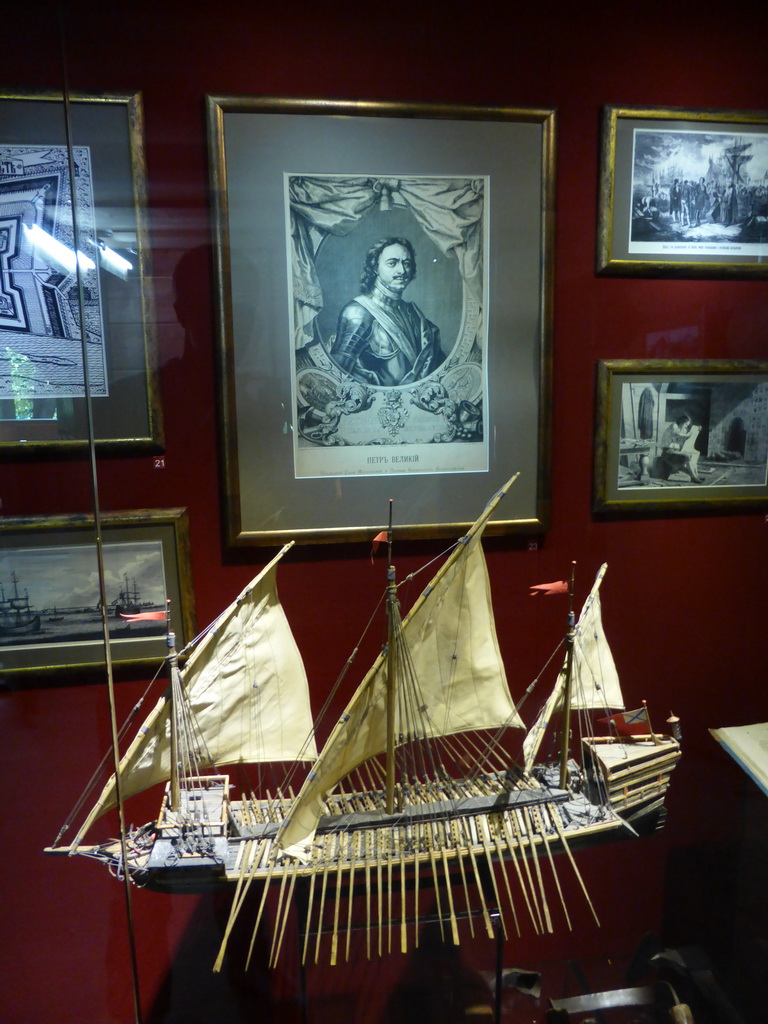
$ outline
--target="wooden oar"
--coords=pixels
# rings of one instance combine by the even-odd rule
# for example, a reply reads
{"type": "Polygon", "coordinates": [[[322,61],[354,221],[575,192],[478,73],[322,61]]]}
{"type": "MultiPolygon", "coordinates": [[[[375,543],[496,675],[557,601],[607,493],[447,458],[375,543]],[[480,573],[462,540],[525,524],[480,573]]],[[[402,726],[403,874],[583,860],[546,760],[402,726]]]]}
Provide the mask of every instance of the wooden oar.
{"type": "Polygon", "coordinates": [[[473,867],[473,871],[477,884],[477,889],[480,899],[483,918],[489,938],[494,938],[494,931],[491,919],[486,903],[485,896],[474,849],[474,845],[480,845],[477,838],[476,830],[471,819],[465,818],[461,818],[462,825],[469,833],[469,843],[467,847],[473,867]]]}
{"type": "Polygon", "coordinates": [[[431,864],[438,918],[441,936],[441,940],[445,942],[445,937],[443,917],[440,895],[440,883],[438,873],[435,850],[434,837],[431,827],[427,833],[427,841],[429,849],[429,858],[431,864]]]}
{"type": "Polygon", "coordinates": [[[414,840],[414,920],[415,924],[414,943],[415,948],[419,948],[419,919],[420,873],[422,861],[420,857],[421,849],[421,824],[417,821],[414,827],[415,831],[414,840]]]}
{"type": "Polygon", "coordinates": [[[492,853],[490,847],[488,821],[485,815],[477,815],[478,823],[478,830],[481,836],[495,897],[496,905],[505,940],[507,937],[506,926],[502,910],[501,901],[495,874],[492,853]]]}
{"type": "Polygon", "coordinates": [[[390,845],[393,837],[393,831],[389,830],[387,837],[387,937],[387,950],[390,954],[392,950],[392,900],[393,896],[392,887],[393,860],[394,852],[390,845]]]}
{"type": "Polygon", "coordinates": [[[241,865],[241,869],[230,913],[237,916],[245,898],[245,895],[253,874],[263,862],[267,863],[272,845],[272,840],[268,838],[261,841],[252,841],[248,857],[244,857],[241,865]]]}
{"type": "Polygon", "coordinates": [[[498,861],[504,880],[509,904],[513,917],[517,934],[520,935],[518,919],[503,852],[500,835],[501,823],[500,821],[501,815],[494,815],[493,828],[489,820],[489,829],[493,839],[496,848],[498,861]]]}
{"type": "Polygon", "coordinates": [[[345,949],[345,962],[349,961],[350,946],[354,898],[354,879],[358,859],[362,860],[364,856],[363,851],[363,838],[361,832],[356,832],[352,838],[350,849],[350,864],[348,896],[347,931],[345,949]]]}
{"type": "Polygon", "coordinates": [[[474,939],[474,930],[473,913],[469,894],[464,861],[467,850],[466,846],[462,845],[458,832],[458,828],[455,820],[451,820],[451,827],[453,840],[457,853],[468,918],[470,932],[470,936],[474,939]]]}
{"type": "Polygon", "coordinates": [[[569,846],[557,812],[553,807],[552,819],[558,832],[563,848],[567,855],[585,897],[598,927],[601,925],[580,873],[576,864],[569,846]]]}
{"type": "Polygon", "coordinates": [[[541,934],[545,931],[530,866],[530,860],[535,854],[530,836],[526,834],[519,810],[515,809],[510,812],[512,826],[518,839],[520,851],[523,857],[523,865],[528,882],[530,896],[535,913],[534,922],[536,933],[541,934]],[[530,856],[525,856],[524,841],[528,842],[530,856]]]}
{"type": "MultiPolygon", "coordinates": [[[[269,967],[276,967],[290,911],[296,880],[300,867],[298,860],[294,865],[293,869],[290,873],[290,885],[288,895],[283,909],[282,918],[280,916],[280,907],[278,907],[278,914],[276,918],[276,927],[275,934],[277,941],[273,938],[272,950],[269,967]],[[278,921],[279,923],[279,935],[277,928],[278,921]]],[[[285,882],[286,870],[281,887],[281,900],[285,882]]]]}
{"type": "MultiPolygon", "coordinates": [[[[271,853],[271,861],[263,888],[262,897],[253,930],[246,961],[246,970],[249,966],[262,914],[265,906],[267,895],[269,891],[271,880],[276,864],[276,848],[273,846],[271,853]]],[[[252,872],[246,883],[246,891],[253,877],[252,872]]],[[[225,938],[222,944],[222,955],[225,942],[227,941],[228,936],[225,932],[225,938]]],[[[229,923],[234,923],[234,919],[231,915],[229,923]]],[[[245,892],[242,897],[245,898],[245,892]]]]}
{"type": "Polygon", "coordinates": [[[306,957],[310,932],[314,892],[317,875],[316,865],[317,861],[316,844],[313,844],[313,849],[311,863],[310,882],[310,886],[308,898],[304,940],[302,954],[302,966],[306,965],[306,957]]]}
{"type": "Polygon", "coordinates": [[[337,962],[338,944],[338,929],[341,894],[341,885],[343,866],[343,852],[344,840],[349,838],[348,834],[340,833],[338,837],[336,885],[334,915],[330,962],[331,966],[335,966],[337,962]]]}
{"type": "Polygon", "coordinates": [[[377,922],[378,944],[378,955],[383,956],[383,891],[382,887],[383,875],[383,865],[379,841],[380,835],[383,830],[377,828],[376,837],[376,853],[377,891],[377,906],[378,918],[377,922]]]}
{"type": "Polygon", "coordinates": [[[407,908],[405,848],[403,843],[400,853],[400,878],[401,900],[400,948],[400,952],[404,954],[407,953],[408,944],[407,939],[407,908]]]}
{"type": "MultiPolygon", "coordinates": [[[[518,843],[511,832],[508,817],[509,812],[502,814],[502,819],[509,857],[515,868],[521,892],[522,892],[530,918],[536,930],[536,921],[527,888],[518,859],[521,855],[518,843]]],[[[518,937],[520,934],[519,923],[518,926],[518,937]]]]}
{"type": "Polygon", "coordinates": [[[448,862],[447,853],[444,845],[441,850],[446,884],[446,890],[449,907],[450,922],[453,945],[460,945],[457,921],[453,901],[452,884],[448,862]]]}
{"type": "Polygon", "coordinates": [[[319,951],[322,934],[324,910],[327,888],[328,874],[330,870],[330,858],[326,856],[326,847],[332,839],[332,835],[324,836],[323,851],[325,863],[322,872],[322,878],[321,895],[315,949],[315,956],[314,961],[317,965],[319,955],[319,951]]]}
{"type": "MultiPolygon", "coordinates": [[[[213,969],[216,973],[220,972],[222,966],[227,944],[233,927],[242,905],[255,872],[257,860],[254,852],[253,858],[249,860],[244,858],[242,871],[238,883],[238,890],[232,904],[225,931],[213,969]]],[[[268,887],[265,883],[261,906],[263,908],[268,887]]],[[[258,844],[262,846],[272,845],[268,842],[264,844],[258,844]]]]}
{"type": "Polygon", "coordinates": [[[371,956],[371,865],[373,837],[369,832],[365,837],[366,853],[364,866],[365,870],[366,906],[366,947],[367,959],[370,960],[371,956]]]}
{"type": "Polygon", "coordinates": [[[531,844],[531,851],[537,878],[538,885],[547,933],[551,934],[553,929],[541,871],[541,864],[535,848],[534,839],[536,833],[535,820],[532,818],[529,807],[524,807],[523,811],[527,826],[531,844]]]}
{"type": "MultiPolygon", "coordinates": [[[[561,886],[555,862],[552,853],[548,831],[542,826],[542,835],[548,858],[567,924],[569,930],[572,930],[572,926],[563,892],[561,886]]],[[[548,812],[551,820],[550,805],[545,805],[548,812]]]]}

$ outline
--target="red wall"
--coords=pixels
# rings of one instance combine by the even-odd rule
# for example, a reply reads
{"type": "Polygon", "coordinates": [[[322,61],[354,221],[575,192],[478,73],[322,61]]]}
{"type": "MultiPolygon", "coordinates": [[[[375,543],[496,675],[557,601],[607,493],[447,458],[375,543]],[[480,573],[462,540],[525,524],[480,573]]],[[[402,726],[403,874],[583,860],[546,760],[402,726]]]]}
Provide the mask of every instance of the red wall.
{"type": "MultiPolygon", "coordinates": [[[[577,5],[558,9],[498,2],[400,5],[227,3],[198,7],[177,2],[95,5],[79,0],[62,6],[20,5],[4,16],[3,78],[9,87],[60,87],[63,65],[72,91],[143,91],[166,438],[166,470],[154,470],[149,456],[100,460],[98,474],[103,509],[188,506],[198,621],[203,625],[233,596],[267,555],[258,549],[234,554],[221,546],[214,376],[204,93],[554,106],[559,110],[553,369],[552,524],[534,551],[519,537],[491,541],[489,563],[512,686],[528,685],[560,627],[558,604],[528,599],[527,585],[560,577],[575,558],[586,581],[604,559],[611,565],[604,592],[606,626],[627,690],[681,716],[686,750],[670,791],[668,828],[650,839],[590,852],[580,862],[603,925],[597,930],[585,908],[573,906],[574,930],[546,941],[527,934],[505,949],[505,966],[534,967],[564,958],[621,958],[650,930],[672,943],[698,944],[730,970],[729,943],[737,928],[740,834],[750,791],[740,771],[709,736],[707,728],[768,719],[765,668],[766,517],[762,513],[599,521],[590,513],[595,364],[599,358],[766,358],[766,282],[597,279],[594,273],[599,110],[602,103],[747,109],[766,107],[765,3],[710,8],[689,4],[577,5]],[[171,276],[183,253],[200,248],[194,313],[187,344],[173,308],[171,276]],[[695,329],[698,348],[681,352],[661,338],[682,327],[695,329]]],[[[123,890],[97,866],[42,855],[109,742],[105,686],[84,683],[0,692],[2,817],[2,972],[0,1019],[6,1024],[65,1021],[125,1022],[134,1019],[123,890]]],[[[235,955],[223,976],[209,973],[225,909],[214,899],[133,893],[142,1014],[146,1022],[299,1020],[299,982],[290,956],[276,973],[257,965],[244,975],[235,955]]],[[[311,1021],[451,1020],[446,992],[467,991],[494,962],[494,946],[480,939],[459,950],[367,962],[358,949],[351,965],[308,970],[311,1021]]],[[[358,633],[343,611],[346,589],[376,586],[364,544],[349,551],[333,546],[294,551],[281,572],[281,593],[312,679],[329,686],[358,633]]],[[[76,460],[2,464],[0,496],[4,516],[80,512],[89,509],[88,468],[76,460]]],[[[120,709],[127,712],[144,685],[141,679],[118,684],[120,709]]],[[[514,1020],[533,1019],[532,1004],[519,997],[514,1020]]],[[[765,918],[752,916],[752,934],[765,936],[765,918]]]]}

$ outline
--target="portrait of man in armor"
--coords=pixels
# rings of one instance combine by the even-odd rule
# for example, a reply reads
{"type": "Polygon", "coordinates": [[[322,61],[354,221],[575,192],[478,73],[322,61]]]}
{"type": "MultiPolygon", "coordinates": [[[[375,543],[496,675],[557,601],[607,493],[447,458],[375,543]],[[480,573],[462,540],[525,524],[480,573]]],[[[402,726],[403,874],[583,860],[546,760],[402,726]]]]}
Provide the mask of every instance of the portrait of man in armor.
{"type": "Polygon", "coordinates": [[[400,237],[386,237],[377,241],[366,253],[360,279],[361,293],[342,308],[331,348],[331,357],[341,369],[360,382],[375,386],[393,386],[410,384],[425,378],[445,360],[438,327],[424,315],[417,305],[404,299],[403,294],[416,275],[416,260],[414,248],[408,239],[400,237]]]}

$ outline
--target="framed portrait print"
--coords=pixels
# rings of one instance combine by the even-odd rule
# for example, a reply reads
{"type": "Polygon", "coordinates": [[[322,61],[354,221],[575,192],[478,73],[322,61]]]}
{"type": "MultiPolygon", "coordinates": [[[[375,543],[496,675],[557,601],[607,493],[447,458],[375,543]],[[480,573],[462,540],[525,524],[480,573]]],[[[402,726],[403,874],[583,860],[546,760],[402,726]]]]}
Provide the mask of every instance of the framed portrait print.
{"type": "Polygon", "coordinates": [[[740,511],[768,507],[768,362],[738,361],[653,360],[649,361],[611,360],[598,363],[597,384],[594,507],[597,512],[633,513],[716,509],[740,511]]]}
{"type": "Polygon", "coordinates": [[[768,272],[768,112],[744,112],[607,106],[603,109],[597,251],[597,270],[601,274],[703,278],[726,277],[765,277],[768,272]]]}
{"type": "Polygon", "coordinates": [[[71,95],[51,93],[5,93],[0,98],[0,454],[16,455],[44,449],[49,455],[86,445],[90,435],[87,402],[91,404],[96,445],[105,450],[159,450],[163,439],[156,367],[155,321],[145,214],[146,196],[141,95],[71,95]]]}
{"type": "Polygon", "coordinates": [[[93,515],[42,516],[0,519],[0,680],[63,671],[77,671],[104,666],[104,622],[106,618],[113,662],[115,666],[160,663],[167,652],[166,638],[169,625],[175,634],[177,650],[194,637],[195,615],[190,569],[187,513],[181,508],[102,513],[105,617],[103,613],[93,515]]]}
{"type": "Polygon", "coordinates": [[[554,111],[208,96],[208,120],[217,248],[219,339],[227,539],[230,545],[361,540],[386,525],[390,499],[399,536],[450,536],[475,519],[484,502],[517,471],[521,472],[490,532],[544,530],[548,516],[550,344],[551,325],[554,111]]]}

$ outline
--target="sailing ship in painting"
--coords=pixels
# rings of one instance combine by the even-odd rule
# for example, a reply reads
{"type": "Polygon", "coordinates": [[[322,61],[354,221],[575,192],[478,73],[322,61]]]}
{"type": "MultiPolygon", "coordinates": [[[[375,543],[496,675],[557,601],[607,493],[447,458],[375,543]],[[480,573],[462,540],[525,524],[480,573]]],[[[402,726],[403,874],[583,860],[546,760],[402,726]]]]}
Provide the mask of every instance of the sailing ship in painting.
{"type": "Polygon", "coordinates": [[[41,627],[41,615],[31,606],[28,592],[25,588],[22,594],[19,590],[19,582],[15,572],[12,571],[10,580],[12,589],[7,592],[0,581],[0,638],[16,637],[39,632],[41,627]]]}
{"type": "MultiPolygon", "coordinates": [[[[569,609],[568,626],[551,659],[563,657],[551,691],[527,732],[509,689],[497,637],[481,534],[512,480],[494,497],[467,534],[451,546],[438,570],[407,613],[402,616],[388,533],[387,640],[319,751],[304,666],[276,590],[276,570],[288,544],[190,648],[182,670],[175,650],[169,656],[171,684],[139,729],[73,840],[63,843],[64,828],[49,852],[92,857],[139,885],[166,892],[195,892],[216,886],[233,888],[231,916],[215,968],[220,968],[229,937],[252,885],[256,885],[255,936],[271,889],[279,903],[273,919],[270,965],[276,964],[292,903],[301,894],[303,956],[318,958],[324,937],[332,964],[342,956],[340,937],[346,934],[346,957],[354,920],[364,920],[367,948],[390,949],[393,924],[405,951],[410,927],[435,900],[441,928],[452,941],[460,942],[460,920],[482,919],[488,932],[520,926],[523,913],[539,932],[555,928],[546,888],[553,886],[569,919],[554,853],[589,900],[572,854],[581,846],[636,835],[660,824],[670,774],[680,756],[678,737],[653,732],[646,707],[628,713],[601,620],[600,586],[607,567],[602,567],[577,619],[569,609]],[[122,801],[159,783],[166,783],[158,818],[116,840],[86,844],[86,838],[99,818],[122,801]],[[285,780],[271,792],[234,794],[223,765],[286,763],[285,780]],[[577,723],[595,719],[595,708],[608,720],[603,737],[589,733],[577,743],[577,723]],[[552,761],[542,756],[543,741],[554,729],[564,740],[552,761]]],[[[573,593],[573,580],[551,588],[573,593]]]]}
{"type": "Polygon", "coordinates": [[[142,605],[140,592],[135,579],[129,580],[128,576],[124,574],[123,580],[123,584],[119,591],[118,597],[112,603],[113,615],[117,618],[128,615],[134,615],[142,611],[142,605]]]}

